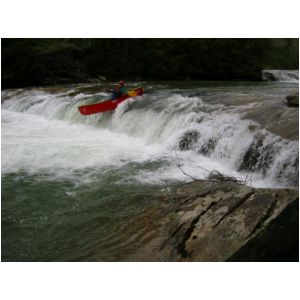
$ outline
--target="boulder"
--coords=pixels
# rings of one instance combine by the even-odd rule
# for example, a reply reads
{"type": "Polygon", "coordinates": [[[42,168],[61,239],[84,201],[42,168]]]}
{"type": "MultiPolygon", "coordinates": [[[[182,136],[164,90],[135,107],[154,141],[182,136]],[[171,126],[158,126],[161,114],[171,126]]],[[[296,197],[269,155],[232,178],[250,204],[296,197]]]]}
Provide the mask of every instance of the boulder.
{"type": "Polygon", "coordinates": [[[200,136],[200,134],[199,132],[195,130],[191,130],[184,133],[184,134],[181,138],[179,143],[179,147],[180,151],[184,151],[193,149],[193,148],[197,142],[200,136]]]}
{"type": "Polygon", "coordinates": [[[299,107],[299,92],[296,92],[296,93],[289,95],[286,97],[287,101],[287,105],[290,106],[299,107]]]}

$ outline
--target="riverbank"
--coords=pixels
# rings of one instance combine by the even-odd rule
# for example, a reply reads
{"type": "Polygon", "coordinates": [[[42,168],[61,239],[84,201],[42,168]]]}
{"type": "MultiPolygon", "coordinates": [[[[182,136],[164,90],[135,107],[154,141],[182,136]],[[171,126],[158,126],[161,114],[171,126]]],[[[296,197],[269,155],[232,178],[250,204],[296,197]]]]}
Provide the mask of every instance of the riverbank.
{"type": "MultiPolygon", "coordinates": [[[[98,39],[31,39],[2,39],[2,70],[1,79],[3,88],[35,86],[51,84],[90,83],[104,76],[110,80],[151,80],[215,80],[228,81],[233,80],[258,81],[262,80],[262,69],[299,69],[298,56],[298,39],[239,39],[233,38],[197,39],[193,38],[163,39],[146,38],[98,39]]],[[[273,74],[267,76],[268,79],[273,79],[273,74]]]]}

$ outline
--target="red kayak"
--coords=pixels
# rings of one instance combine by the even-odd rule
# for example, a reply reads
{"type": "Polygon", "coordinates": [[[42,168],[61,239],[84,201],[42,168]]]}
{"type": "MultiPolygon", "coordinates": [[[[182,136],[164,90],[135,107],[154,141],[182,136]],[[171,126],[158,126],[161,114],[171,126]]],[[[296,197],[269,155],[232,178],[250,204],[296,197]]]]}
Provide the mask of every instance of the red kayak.
{"type": "Polygon", "coordinates": [[[114,110],[118,105],[120,103],[129,98],[143,95],[144,91],[142,87],[140,87],[133,90],[129,91],[128,92],[128,93],[117,98],[113,100],[107,100],[99,103],[81,106],[78,108],[81,114],[86,115],[88,115],[107,111],[114,110]]]}

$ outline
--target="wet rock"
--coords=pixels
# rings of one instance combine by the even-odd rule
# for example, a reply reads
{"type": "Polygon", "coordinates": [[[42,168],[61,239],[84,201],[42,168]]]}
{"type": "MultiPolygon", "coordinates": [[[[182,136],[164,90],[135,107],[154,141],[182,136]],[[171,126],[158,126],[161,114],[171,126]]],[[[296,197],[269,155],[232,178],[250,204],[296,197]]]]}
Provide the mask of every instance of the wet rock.
{"type": "Polygon", "coordinates": [[[250,107],[243,110],[244,115],[243,119],[250,119],[256,122],[260,127],[265,129],[283,138],[287,139],[298,140],[299,138],[299,132],[298,128],[299,118],[298,109],[292,109],[284,104],[285,102],[284,98],[281,99],[271,100],[257,102],[250,107]]]}
{"type": "Polygon", "coordinates": [[[272,149],[272,145],[264,145],[264,135],[260,134],[259,134],[254,137],[254,138],[252,143],[246,152],[242,160],[239,170],[240,171],[246,170],[247,171],[256,171],[260,172],[264,175],[266,175],[266,173],[269,167],[273,161],[274,155],[274,149],[272,149]]]}
{"type": "Polygon", "coordinates": [[[255,189],[244,185],[228,182],[195,181],[181,186],[172,192],[173,200],[160,209],[155,218],[160,225],[157,229],[155,241],[151,242],[143,248],[142,253],[151,253],[151,257],[146,260],[181,261],[280,261],[294,261],[298,258],[299,230],[299,224],[298,191],[290,189],[255,189]]]}
{"type": "Polygon", "coordinates": [[[277,169],[277,176],[276,176],[280,182],[284,182],[287,186],[291,186],[295,187],[299,186],[299,156],[298,152],[296,156],[292,156],[284,163],[278,168],[277,169]]]}
{"type": "Polygon", "coordinates": [[[199,148],[199,153],[204,154],[202,155],[207,155],[211,154],[214,150],[216,146],[217,142],[217,140],[213,138],[210,138],[208,142],[201,146],[200,150],[199,148]]]}
{"type": "Polygon", "coordinates": [[[187,131],[181,138],[179,144],[179,148],[181,151],[185,151],[193,149],[194,146],[197,142],[200,136],[199,132],[197,131],[187,131]]]}
{"type": "Polygon", "coordinates": [[[255,132],[258,128],[259,127],[255,124],[250,124],[248,127],[249,131],[251,132],[255,132]]]}
{"type": "Polygon", "coordinates": [[[299,92],[292,94],[286,97],[287,101],[287,105],[290,106],[300,107],[299,106],[299,92]]]}

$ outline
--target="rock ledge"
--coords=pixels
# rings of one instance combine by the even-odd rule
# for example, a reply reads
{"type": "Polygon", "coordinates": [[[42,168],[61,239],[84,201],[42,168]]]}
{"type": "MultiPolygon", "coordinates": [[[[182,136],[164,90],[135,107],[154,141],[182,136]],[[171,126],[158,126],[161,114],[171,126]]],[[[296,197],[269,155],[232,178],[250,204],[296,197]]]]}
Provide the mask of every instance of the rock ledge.
{"type": "Polygon", "coordinates": [[[163,261],[299,261],[299,214],[298,191],[291,189],[255,189],[248,186],[228,182],[196,181],[191,183],[180,186],[168,196],[162,198],[164,205],[155,217],[157,226],[155,237],[142,251],[144,256],[140,260],[163,261]]]}

